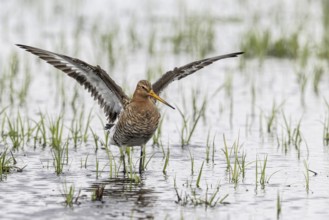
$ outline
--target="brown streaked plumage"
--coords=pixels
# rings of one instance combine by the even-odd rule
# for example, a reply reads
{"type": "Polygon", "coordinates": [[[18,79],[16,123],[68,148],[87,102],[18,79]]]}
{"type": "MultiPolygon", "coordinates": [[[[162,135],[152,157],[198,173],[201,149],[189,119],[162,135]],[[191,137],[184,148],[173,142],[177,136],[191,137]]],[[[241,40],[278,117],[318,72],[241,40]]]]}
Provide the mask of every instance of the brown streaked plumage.
{"type": "Polygon", "coordinates": [[[157,128],[160,117],[160,114],[154,102],[150,97],[151,85],[148,81],[144,80],[138,81],[138,83],[135,91],[130,103],[124,108],[116,125],[115,130],[111,139],[111,144],[122,146],[139,146],[143,145],[150,139],[157,128]]]}
{"type": "MultiPolygon", "coordinates": [[[[71,77],[75,79],[90,92],[92,96],[100,105],[108,119],[108,123],[106,127],[110,132],[111,136],[110,143],[120,147],[129,146],[144,146],[154,133],[157,128],[160,118],[160,114],[155,104],[155,100],[160,101],[172,108],[172,106],[158,96],[171,82],[181,79],[216,61],[237,56],[244,53],[242,52],[232,53],[192,62],[186,65],[167,72],[153,84],[145,80],[139,81],[137,85],[134,93],[131,99],[125,94],[120,86],[116,84],[104,70],[99,66],[92,66],[83,61],[78,59],[29,46],[18,44],[16,45],[20,47],[44,60],[48,63],[61,70],[71,77]]],[[[142,172],[142,157],[143,151],[141,147],[140,172],[142,172]]]]}

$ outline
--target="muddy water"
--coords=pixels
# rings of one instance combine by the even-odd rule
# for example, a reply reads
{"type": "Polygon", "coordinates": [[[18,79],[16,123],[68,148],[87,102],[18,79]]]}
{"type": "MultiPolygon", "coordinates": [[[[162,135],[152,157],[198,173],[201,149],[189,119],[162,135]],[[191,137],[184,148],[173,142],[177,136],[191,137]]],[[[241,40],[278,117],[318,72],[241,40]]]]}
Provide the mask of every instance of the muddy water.
{"type": "MultiPolygon", "coordinates": [[[[281,200],[281,212],[279,219],[327,219],[329,215],[327,208],[329,200],[328,181],[329,160],[328,149],[323,142],[323,123],[328,111],[324,99],[329,97],[328,70],[324,64],[324,74],[319,86],[320,95],[313,93],[312,82],[313,65],[322,64],[314,57],[306,69],[301,68],[296,60],[266,58],[262,64],[257,59],[246,59],[244,67],[240,68],[241,58],[237,58],[218,62],[179,82],[173,83],[164,94],[165,98],[185,113],[190,123],[193,119],[192,94],[197,93],[196,107],[200,109],[205,95],[207,99],[206,109],[197,126],[189,145],[181,147],[182,118],[180,113],[159,105],[164,118],[161,137],[163,148],[152,145],[152,139],[148,144],[146,152],[148,164],[145,172],[137,182],[119,172],[117,176],[112,172],[106,149],[101,144],[96,152],[91,132],[86,143],[80,141],[75,148],[70,138],[68,150],[68,163],[64,165],[63,174],[56,176],[51,147],[34,146],[31,141],[13,151],[19,167],[27,165],[22,172],[12,171],[0,184],[0,207],[1,219],[88,219],[92,218],[121,219],[147,218],[168,219],[276,219],[278,193],[281,200]],[[224,147],[224,135],[230,151],[234,143],[239,142],[238,155],[239,161],[246,154],[245,178],[240,174],[236,185],[232,180],[223,151],[224,147]],[[286,148],[282,145],[282,137],[286,135],[283,113],[291,124],[292,131],[301,122],[302,140],[298,150],[292,144],[286,148]],[[74,196],[78,198],[72,206],[66,206],[63,194],[72,184],[75,189],[74,196]],[[296,74],[301,69],[305,70],[309,79],[303,96],[296,74]],[[278,107],[271,134],[267,132],[266,126],[274,102],[278,107]],[[259,182],[261,165],[267,155],[265,188],[259,182]],[[93,191],[104,186],[102,201],[92,201],[93,191]],[[309,169],[318,174],[309,173],[309,192],[306,188],[304,160],[309,164],[309,169]],[[162,172],[168,147],[170,151],[169,163],[166,173],[162,172]],[[220,201],[214,207],[205,204],[218,189],[214,201],[220,201]],[[198,173],[204,162],[200,183],[197,188],[198,173]],[[207,136],[210,147],[209,159],[207,163],[207,136]],[[258,174],[256,182],[256,158],[258,162],[258,174]]],[[[188,53],[174,54],[166,34],[176,31],[170,20],[180,19],[183,11],[190,16],[194,14],[208,14],[215,18],[215,49],[210,55],[238,51],[244,34],[255,26],[260,30],[269,29],[276,35],[287,33],[307,15],[309,20],[303,26],[301,41],[307,41],[309,35],[314,35],[314,43],[322,37],[321,4],[304,1],[278,1],[274,4],[268,4],[261,1],[207,1],[202,7],[196,2],[182,2],[168,1],[157,4],[149,1],[124,3],[109,1],[78,1],[49,3],[30,1],[7,1],[1,3],[1,66],[5,67],[11,53],[18,53],[21,63],[20,76],[24,76],[24,66],[28,66],[32,76],[32,80],[25,105],[14,104],[5,112],[14,118],[19,108],[23,117],[38,120],[40,111],[55,118],[64,109],[64,123],[67,134],[75,111],[84,110],[84,119],[92,109],[92,121],[90,125],[100,139],[104,140],[103,129],[99,117],[104,121],[102,112],[83,89],[75,85],[72,79],[64,77],[47,64],[13,46],[16,42],[27,44],[78,57],[93,64],[98,64],[109,70],[110,75],[131,94],[138,80],[146,77],[147,68],[160,66],[161,72],[194,60],[197,55],[188,53]],[[121,33],[114,42],[115,67],[111,67],[99,36],[105,33],[121,33]],[[158,40],[155,44],[155,55],[150,55],[147,51],[152,30],[158,40]],[[129,31],[136,32],[139,46],[133,51],[129,31]],[[74,106],[79,110],[72,108],[70,102],[77,94],[74,106]]],[[[134,148],[132,156],[133,169],[137,171],[139,148],[134,148]]],[[[119,166],[119,150],[114,146],[110,146],[116,165],[119,166]]],[[[10,105],[9,98],[2,98],[0,109],[10,105]]],[[[12,144],[1,139],[0,151],[12,144]]],[[[233,168],[235,158],[232,153],[230,157],[233,168]]]]}

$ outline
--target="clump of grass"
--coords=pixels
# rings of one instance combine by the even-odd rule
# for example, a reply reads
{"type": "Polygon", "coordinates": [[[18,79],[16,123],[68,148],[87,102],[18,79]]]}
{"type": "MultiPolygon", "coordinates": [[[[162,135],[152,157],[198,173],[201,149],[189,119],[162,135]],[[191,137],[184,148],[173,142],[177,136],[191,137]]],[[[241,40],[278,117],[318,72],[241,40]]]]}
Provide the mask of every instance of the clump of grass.
{"type": "Polygon", "coordinates": [[[273,128],[277,115],[277,114],[283,105],[285,103],[283,102],[279,105],[277,107],[275,100],[272,105],[271,111],[269,115],[266,117],[267,121],[267,132],[270,133],[272,132],[273,128]]]}
{"type": "Polygon", "coordinates": [[[83,166],[86,170],[87,168],[87,166],[89,155],[88,153],[85,158],[85,159],[84,161],[81,157],[81,164],[80,168],[83,168],[83,166]]]}
{"type": "Polygon", "coordinates": [[[53,160],[55,171],[56,174],[59,175],[63,173],[63,168],[66,160],[67,163],[68,161],[68,142],[67,142],[63,145],[65,146],[60,146],[52,148],[52,152],[53,160]]]}
{"type": "MultiPolygon", "coordinates": [[[[201,94],[199,90],[197,89],[192,89],[191,104],[192,102],[192,120],[197,121],[199,116],[201,113],[201,118],[202,116],[204,123],[205,121],[205,113],[207,106],[207,96],[205,95],[202,100],[201,107],[199,107],[200,105],[198,101],[202,99],[200,99],[201,94]]],[[[184,101],[185,103],[185,100],[184,101]]]]}
{"type": "MultiPolygon", "coordinates": [[[[133,149],[131,147],[127,147],[125,152],[128,157],[128,172],[127,172],[130,185],[131,188],[134,185],[132,184],[137,184],[141,182],[141,177],[138,175],[142,174],[138,172],[135,172],[135,167],[136,167],[133,161],[132,154],[133,156],[132,151],[133,149]]],[[[146,167],[148,162],[146,164],[142,163],[144,168],[146,167]]],[[[124,159],[122,162],[126,163],[125,162],[124,159]]],[[[144,170],[143,168],[142,170],[144,170]]]]}
{"type": "Polygon", "coordinates": [[[163,173],[166,174],[166,170],[169,163],[170,154],[170,150],[168,145],[167,152],[165,158],[165,162],[163,168],[163,173]]]}
{"type": "Polygon", "coordinates": [[[260,173],[260,177],[259,182],[261,186],[262,190],[263,189],[265,188],[265,184],[269,181],[266,180],[266,173],[267,159],[267,155],[264,157],[263,164],[260,162],[260,169],[261,169],[260,173]]]}
{"type": "Polygon", "coordinates": [[[241,44],[241,51],[248,51],[244,57],[249,58],[257,57],[263,61],[265,56],[270,56],[278,58],[293,58],[293,59],[297,58],[301,49],[298,36],[298,32],[293,33],[287,36],[281,35],[281,37],[277,39],[273,39],[272,34],[269,30],[261,31],[253,30],[249,30],[242,39],[244,39],[241,44]]]}
{"type": "Polygon", "coordinates": [[[79,115],[74,115],[74,117],[72,121],[70,131],[72,140],[75,147],[79,144],[78,143],[82,141],[86,143],[88,139],[88,133],[90,125],[91,117],[91,109],[90,111],[87,118],[86,122],[84,123],[84,109],[83,107],[79,115]]]}
{"type": "Polygon", "coordinates": [[[14,164],[15,161],[12,155],[12,157],[9,156],[8,158],[8,152],[6,148],[3,152],[0,152],[0,181],[2,181],[7,175],[10,171],[10,170],[14,164]]]}
{"type": "MultiPolygon", "coordinates": [[[[145,170],[153,157],[154,157],[155,153],[156,152],[152,153],[146,161],[145,164],[145,168],[144,166],[145,170]]],[[[169,144],[168,147],[169,149],[169,144]]],[[[147,156],[146,154],[145,157],[147,156]]],[[[170,156],[170,153],[169,154],[170,156]]],[[[169,162],[169,161],[168,160],[168,162],[169,162]]]]}
{"type": "Polygon", "coordinates": [[[182,147],[187,145],[189,144],[193,134],[199,121],[201,117],[204,113],[206,106],[206,99],[205,99],[200,109],[196,110],[195,111],[195,118],[196,119],[192,120],[188,117],[178,108],[177,109],[179,112],[182,118],[182,127],[180,133],[181,141],[181,145],[182,147]]]}
{"type": "Polygon", "coordinates": [[[54,148],[60,148],[62,144],[62,140],[63,128],[64,124],[63,123],[63,117],[64,116],[60,115],[58,117],[54,119],[48,118],[49,124],[49,129],[51,136],[51,146],[54,148]]]}
{"type": "Polygon", "coordinates": [[[190,54],[197,57],[203,57],[209,53],[214,50],[214,40],[216,36],[215,27],[215,22],[214,18],[207,13],[203,15],[198,14],[188,15],[184,9],[180,14],[182,15],[179,19],[175,18],[172,22],[174,35],[169,37],[171,41],[173,48],[173,52],[176,54],[183,52],[190,54]]]}
{"type": "Polygon", "coordinates": [[[91,127],[90,126],[90,130],[92,134],[94,142],[95,151],[96,153],[99,147],[98,145],[99,141],[99,136],[95,133],[91,127]]]}
{"type": "Polygon", "coordinates": [[[90,109],[90,111],[88,115],[87,120],[84,127],[83,137],[83,141],[86,143],[88,139],[88,132],[90,125],[90,124],[92,117],[91,118],[92,113],[92,109],[90,109]]]}
{"type": "Polygon", "coordinates": [[[231,148],[230,152],[228,149],[228,144],[227,146],[225,135],[223,135],[224,145],[224,149],[221,150],[223,151],[225,158],[227,167],[226,165],[226,169],[227,171],[231,169],[231,162],[230,158],[231,154],[233,148],[231,148]]]}
{"type": "Polygon", "coordinates": [[[1,103],[8,102],[13,105],[17,104],[21,105],[25,104],[32,78],[29,68],[27,63],[24,70],[25,71],[19,71],[22,65],[18,57],[17,53],[11,53],[8,58],[8,66],[3,67],[3,71],[0,75],[0,99],[1,103]],[[18,73],[22,72],[24,75],[18,73]]]}
{"type": "Polygon", "coordinates": [[[0,181],[3,181],[11,171],[15,170],[18,172],[23,172],[23,171],[26,166],[25,164],[25,166],[21,168],[16,166],[17,161],[16,160],[12,152],[13,151],[10,151],[10,155],[8,155],[8,149],[6,148],[5,147],[4,151],[0,152],[0,181]]]}
{"type": "Polygon", "coordinates": [[[65,188],[65,201],[66,205],[72,206],[73,205],[74,197],[74,192],[75,190],[74,185],[71,185],[68,191],[65,187],[64,190],[65,188]]]}
{"type": "Polygon", "coordinates": [[[264,157],[263,161],[259,160],[257,154],[256,159],[256,173],[255,171],[256,177],[256,189],[258,188],[258,184],[262,185],[261,186],[261,189],[265,189],[266,184],[269,183],[269,182],[273,175],[280,171],[276,171],[272,173],[272,174],[268,176],[267,173],[267,161],[268,157],[267,155],[265,156],[264,157]]]}
{"type": "Polygon", "coordinates": [[[204,163],[204,161],[203,161],[200,169],[199,172],[196,183],[196,187],[199,188],[200,188],[200,183],[203,169],[204,163]]]}
{"type": "Polygon", "coordinates": [[[160,145],[160,141],[162,132],[162,126],[164,117],[162,117],[160,121],[157,129],[152,138],[153,142],[153,145],[157,145],[158,147],[160,145]]]}
{"type": "Polygon", "coordinates": [[[30,119],[28,117],[25,121],[26,128],[26,132],[24,136],[25,136],[26,142],[30,142],[33,137],[35,130],[36,132],[37,126],[35,125],[30,124],[33,122],[35,122],[30,119]]]}
{"type": "Polygon", "coordinates": [[[100,140],[103,146],[106,148],[110,145],[109,144],[110,133],[106,130],[105,129],[103,135],[104,133],[104,139],[102,140],[100,140]]]}
{"type": "MultiPolygon", "coordinates": [[[[76,106],[76,103],[79,97],[78,86],[77,84],[74,86],[72,98],[70,102],[70,106],[71,106],[74,117],[76,117],[76,116],[78,112],[78,110],[76,106]]],[[[81,109],[84,109],[84,107],[83,105],[81,109]]]]}
{"type": "Polygon", "coordinates": [[[233,143],[232,147],[229,149],[227,145],[225,135],[223,135],[224,144],[224,148],[222,150],[223,154],[224,154],[227,166],[226,165],[226,170],[229,176],[229,182],[234,183],[235,187],[235,189],[242,178],[242,181],[245,177],[245,169],[247,165],[246,162],[246,154],[245,152],[239,153],[239,149],[241,146],[239,142],[239,139],[233,143]],[[234,161],[230,161],[233,157],[234,161]]]}
{"type": "Polygon", "coordinates": [[[106,147],[105,149],[106,151],[107,157],[109,161],[109,177],[112,178],[115,176],[117,177],[118,176],[117,165],[113,155],[109,148],[110,147],[106,147]]]}
{"type": "Polygon", "coordinates": [[[209,163],[210,148],[210,146],[209,142],[210,140],[209,141],[210,138],[210,132],[208,132],[207,140],[206,147],[206,162],[209,163]]]}
{"type": "Polygon", "coordinates": [[[10,142],[14,150],[16,150],[20,148],[18,147],[23,147],[25,142],[29,140],[35,128],[31,126],[31,125],[30,121],[22,118],[20,112],[18,112],[16,117],[13,119],[6,114],[3,115],[1,126],[1,138],[2,136],[4,142],[8,144],[7,139],[9,136],[10,142]]]}
{"type": "Polygon", "coordinates": [[[44,148],[47,144],[47,134],[45,122],[45,116],[42,114],[40,114],[40,120],[38,122],[34,122],[36,123],[36,132],[34,136],[34,146],[36,146],[36,143],[39,142],[44,148]],[[40,134],[42,136],[39,136],[39,132],[40,134]]]}
{"type": "Polygon", "coordinates": [[[210,159],[210,151],[212,152],[211,156],[212,160],[212,163],[214,163],[215,151],[215,135],[213,138],[211,142],[210,139],[210,132],[209,130],[207,138],[206,151],[206,162],[209,163],[210,159]]]}
{"type": "Polygon", "coordinates": [[[65,181],[62,188],[62,194],[65,199],[64,203],[68,206],[72,208],[74,204],[80,205],[79,204],[78,200],[80,197],[81,190],[80,189],[78,193],[75,197],[75,188],[73,184],[68,188],[68,187],[65,181]]]}
{"type": "Polygon", "coordinates": [[[228,194],[227,194],[222,198],[217,198],[217,200],[215,200],[216,197],[219,191],[219,187],[217,187],[215,191],[212,194],[209,200],[208,197],[208,186],[206,190],[206,195],[205,195],[206,197],[204,201],[205,203],[206,208],[209,207],[215,207],[218,203],[223,204],[223,202],[228,196],[228,194]]]}
{"type": "Polygon", "coordinates": [[[7,120],[8,129],[9,129],[7,134],[9,137],[11,141],[13,148],[16,149],[24,143],[24,134],[25,134],[24,130],[24,126],[23,121],[19,112],[18,115],[14,121],[10,121],[12,120],[7,116],[7,120]]]}
{"type": "Polygon", "coordinates": [[[297,58],[299,53],[300,47],[298,39],[298,33],[294,33],[289,36],[285,36],[276,40],[272,42],[267,50],[267,54],[270,56],[281,58],[297,58]]]}
{"type": "Polygon", "coordinates": [[[190,188],[190,194],[185,191],[184,195],[182,190],[179,194],[177,187],[174,187],[176,193],[177,199],[176,203],[182,206],[192,205],[193,206],[203,206],[203,204],[207,210],[208,207],[212,208],[215,207],[219,204],[226,204],[228,203],[224,201],[228,196],[228,194],[225,195],[221,197],[219,195],[219,191],[220,187],[218,185],[213,192],[209,193],[209,187],[207,184],[205,195],[198,195],[195,189],[194,188],[190,188]]]}
{"type": "Polygon", "coordinates": [[[303,140],[301,130],[301,126],[302,118],[299,120],[295,127],[295,128],[292,129],[291,120],[288,121],[283,111],[282,110],[282,114],[284,121],[285,129],[285,134],[282,134],[281,141],[278,138],[278,141],[279,145],[283,146],[286,154],[290,145],[294,146],[298,153],[298,158],[300,158],[300,154],[301,144],[303,140]]]}
{"type": "Polygon", "coordinates": [[[82,137],[81,134],[81,128],[79,123],[75,120],[73,120],[72,123],[70,130],[71,136],[73,141],[74,147],[77,147],[78,143],[78,142],[81,138],[82,137]]]}
{"type": "Polygon", "coordinates": [[[245,169],[247,164],[246,163],[246,154],[244,151],[241,156],[242,157],[238,157],[238,153],[236,149],[234,152],[234,163],[233,168],[231,171],[231,182],[233,182],[235,186],[235,188],[237,187],[239,182],[242,176],[242,181],[245,177],[245,169]]]}
{"type": "Polygon", "coordinates": [[[266,49],[269,47],[271,34],[270,34],[269,30],[263,31],[261,32],[253,30],[249,30],[242,39],[244,39],[242,42],[240,47],[242,51],[249,51],[243,56],[246,58],[259,57],[262,61],[264,58],[266,54],[267,56],[267,52],[266,49]]]}
{"type": "Polygon", "coordinates": [[[240,172],[241,166],[240,168],[239,160],[236,152],[234,155],[234,163],[232,168],[230,172],[231,176],[230,174],[230,181],[234,183],[235,188],[236,188],[239,182],[240,172]]]}

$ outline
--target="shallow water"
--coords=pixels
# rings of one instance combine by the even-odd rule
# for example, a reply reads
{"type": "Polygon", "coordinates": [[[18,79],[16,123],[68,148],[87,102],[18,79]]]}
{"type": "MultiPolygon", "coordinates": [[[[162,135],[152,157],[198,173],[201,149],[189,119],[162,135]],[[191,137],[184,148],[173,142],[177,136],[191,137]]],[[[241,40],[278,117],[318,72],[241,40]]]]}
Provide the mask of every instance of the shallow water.
{"type": "MultiPolygon", "coordinates": [[[[300,40],[314,45],[320,42],[323,33],[321,4],[317,2],[301,1],[279,1],[269,4],[262,1],[236,1],[207,1],[201,6],[195,1],[165,1],[157,4],[150,1],[120,3],[116,1],[58,1],[52,3],[37,1],[2,1],[0,10],[1,30],[0,42],[2,75],[6,73],[11,55],[17,52],[20,66],[15,87],[19,89],[28,69],[32,79],[25,103],[10,102],[8,84],[1,96],[0,109],[10,106],[5,112],[11,119],[16,120],[18,108],[23,118],[38,121],[40,112],[54,119],[63,111],[64,137],[69,137],[68,156],[61,175],[56,175],[52,150],[48,143],[45,147],[29,141],[12,150],[19,168],[26,166],[21,173],[14,170],[0,182],[0,211],[2,218],[9,219],[76,219],[105,218],[129,219],[133,218],[188,219],[294,219],[327,219],[329,215],[327,208],[329,193],[327,189],[329,164],[328,148],[323,141],[323,123],[329,112],[324,100],[329,98],[328,69],[325,61],[312,57],[306,67],[301,67],[298,60],[265,57],[263,64],[257,58],[251,59],[237,58],[220,61],[181,81],[173,83],[163,95],[165,99],[186,114],[190,124],[193,120],[193,93],[197,94],[196,108],[200,109],[205,96],[207,101],[205,112],[197,125],[189,145],[181,147],[182,118],[178,111],[159,105],[164,118],[161,137],[162,146],[152,146],[152,139],[146,149],[148,163],[145,172],[137,183],[120,172],[116,175],[115,170],[123,170],[119,166],[119,152],[116,146],[109,146],[114,161],[107,156],[105,146],[100,143],[97,150],[90,131],[86,142],[80,141],[75,147],[69,131],[76,112],[86,121],[91,109],[92,113],[91,128],[104,143],[103,125],[99,121],[106,121],[102,112],[85,91],[72,80],[42,61],[14,46],[15,43],[21,43],[80,58],[92,64],[100,64],[131,95],[138,80],[147,77],[147,69],[156,72],[155,76],[149,76],[153,81],[162,73],[176,66],[183,65],[200,57],[199,53],[193,51],[174,53],[172,43],[169,39],[177,30],[174,24],[188,16],[207,15],[214,19],[214,51],[208,52],[207,56],[239,51],[245,33],[254,28],[261,30],[270,29],[275,37],[293,32],[295,26],[303,24],[300,40]],[[246,157],[245,178],[240,173],[237,185],[233,183],[224,154],[224,135],[230,151],[235,142],[239,142],[237,156],[240,162],[245,152],[246,157]],[[282,141],[286,135],[283,113],[294,130],[301,119],[301,142],[299,150],[293,144],[284,148],[282,141]],[[317,96],[313,90],[312,83],[314,68],[317,64],[324,68],[317,96]],[[101,35],[113,34],[113,52],[115,61],[112,66],[108,48],[104,48],[101,35]],[[65,190],[74,185],[76,202],[71,206],[65,204],[65,190]],[[271,132],[267,133],[266,126],[274,102],[278,108],[271,132]],[[267,155],[266,182],[264,189],[259,182],[261,165],[267,155]],[[304,95],[301,91],[297,75],[299,71],[305,72],[307,80],[304,95]],[[103,201],[92,201],[93,192],[104,185],[103,201]],[[304,160],[309,164],[309,169],[318,174],[309,173],[309,192],[306,188],[304,160]],[[214,201],[224,199],[213,207],[205,204],[219,188],[214,201]],[[162,172],[168,147],[170,151],[169,163],[166,173],[162,172]],[[277,203],[278,193],[281,199],[281,214],[277,216],[277,203]],[[153,31],[155,35],[154,52],[149,52],[153,31]],[[200,184],[196,187],[200,167],[204,161],[200,184]],[[206,157],[208,135],[210,150],[208,163],[206,157]],[[256,185],[256,158],[258,162],[258,179],[256,185]],[[192,157],[194,162],[192,173],[192,157]],[[308,20],[303,22],[306,15],[308,20]],[[137,40],[133,40],[134,33],[137,40]]],[[[132,155],[133,172],[138,170],[139,148],[134,148],[132,155]]],[[[0,152],[13,146],[10,140],[2,137],[0,141],[0,152]]],[[[233,168],[235,158],[233,152],[230,157],[233,168]]],[[[0,116],[1,124],[5,118],[3,112],[0,116]]],[[[8,128],[6,122],[2,132],[7,132],[8,128]]],[[[15,88],[14,97],[18,100],[15,88]]]]}

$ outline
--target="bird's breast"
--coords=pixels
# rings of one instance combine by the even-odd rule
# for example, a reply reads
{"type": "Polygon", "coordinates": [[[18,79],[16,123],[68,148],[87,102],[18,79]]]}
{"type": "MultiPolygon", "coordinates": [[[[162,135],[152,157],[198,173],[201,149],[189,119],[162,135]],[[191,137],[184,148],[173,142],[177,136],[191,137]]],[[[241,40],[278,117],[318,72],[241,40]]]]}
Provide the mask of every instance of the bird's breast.
{"type": "Polygon", "coordinates": [[[147,141],[151,138],[158,126],[159,120],[161,115],[156,107],[150,106],[140,106],[130,105],[122,112],[116,125],[113,136],[113,141],[118,145],[124,145],[133,146],[146,144],[147,141]]]}

